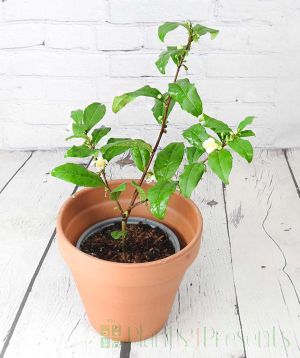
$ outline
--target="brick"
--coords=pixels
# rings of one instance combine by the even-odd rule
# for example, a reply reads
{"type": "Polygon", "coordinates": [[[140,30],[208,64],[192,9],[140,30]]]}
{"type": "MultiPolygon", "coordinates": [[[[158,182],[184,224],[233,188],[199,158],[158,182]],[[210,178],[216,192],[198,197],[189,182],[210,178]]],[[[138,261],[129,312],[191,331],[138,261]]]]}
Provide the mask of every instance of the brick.
{"type": "Polygon", "coordinates": [[[289,17],[296,10],[297,6],[287,6],[287,4],[283,2],[275,1],[263,1],[259,0],[247,1],[228,0],[224,1],[218,1],[216,5],[215,12],[216,17],[222,22],[230,22],[234,21],[238,22],[251,20],[254,22],[264,22],[264,23],[268,21],[272,23],[277,21],[281,21],[285,16],[289,17]]]}
{"type": "Polygon", "coordinates": [[[97,97],[100,102],[112,103],[114,97],[123,93],[133,91],[144,86],[146,81],[142,81],[142,79],[138,78],[110,78],[109,80],[105,78],[99,78],[96,80],[97,90],[97,97]]]}
{"type": "Polygon", "coordinates": [[[63,79],[59,78],[57,79],[48,79],[44,80],[46,90],[45,91],[45,99],[51,101],[62,101],[60,102],[69,101],[92,101],[96,100],[96,85],[91,81],[86,81],[74,79],[63,79]]]}
{"type": "Polygon", "coordinates": [[[145,42],[144,47],[148,49],[158,49],[162,50],[163,49],[167,46],[185,44],[187,41],[187,30],[182,27],[179,27],[175,30],[169,33],[165,38],[165,40],[163,44],[158,37],[158,25],[156,26],[149,26],[145,27],[145,42]]]}
{"type": "Polygon", "coordinates": [[[102,21],[107,20],[107,5],[106,1],[90,0],[87,2],[80,0],[54,0],[50,1],[42,0],[28,0],[24,1],[14,0],[10,0],[3,3],[5,20],[45,20],[68,21],[102,21]]]}
{"type": "Polygon", "coordinates": [[[37,46],[42,45],[45,39],[44,29],[44,25],[40,24],[6,24],[0,26],[0,37],[1,39],[0,44],[0,48],[3,49],[17,48],[37,46]]]}
{"type": "Polygon", "coordinates": [[[66,54],[64,53],[56,54],[44,52],[43,53],[27,54],[16,54],[12,60],[12,72],[16,75],[22,75],[55,76],[88,77],[101,76],[107,74],[107,61],[105,56],[93,54],[66,54]]]}
{"type": "MultiPolygon", "coordinates": [[[[266,25],[257,27],[252,27],[248,29],[249,35],[249,48],[254,52],[279,52],[288,51],[293,48],[299,48],[300,42],[298,36],[289,36],[289,33],[292,33],[292,28],[289,29],[289,31],[283,31],[282,25],[277,24],[274,26],[267,24],[266,25]]],[[[293,30],[297,32],[297,29],[293,30]]]]}
{"type": "Polygon", "coordinates": [[[46,47],[61,49],[74,49],[78,48],[83,49],[88,49],[95,48],[95,36],[92,28],[88,26],[78,25],[51,25],[47,25],[46,31],[47,31],[46,47]]]}
{"type": "Polygon", "coordinates": [[[261,103],[259,102],[268,103],[274,103],[277,101],[276,94],[276,86],[278,82],[276,79],[262,79],[254,79],[248,80],[242,84],[243,93],[242,98],[243,102],[256,103],[261,103]]]}
{"type": "Polygon", "coordinates": [[[161,76],[154,63],[158,59],[158,55],[152,54],[121,54],[119,55],[114,55],[110,57],[110,73],[112,77],[127,77],[156,76],[161,76]]]}
{"type": "Polygon", "coordinates": [[[141,27],[123,26],[104,25],[97,27],[97,48],[100,50],[135,50],[141,48],[143,44],[143,35],[141,27]]]}
{"type": "Polygon", "coordinates": [[[2,54],[4,55],[0,55],[0,75],[6,74],[9,73],[10,69],[10,57],[6,55],[2,54]]]}
{"type": "Polygon", "coordinates": [[[28,78],[3,78],[0,82],[0,100],[22,100],[41,99],[45,97],[45,84],[42,79],[28,78]]]}
{"type": "Polygon", "coordinates": [[[110,15],[111,22],[120,23],[129,23],[156,22],[175,21],[198,20],[208,19],[212,8],[212,6],[208,6],[207,1],[201,0],[173,0],[172,2],[157,0],[110,0],[110,15]],[[199,11],[195,11],[195,9],[199,9],[199,11]]]}
{"type": "Polygon", "coordinates": [[[227,26],[211,25],[211,27],[218,29],[219,33],[215,39],[211,41],[211,37],[208,35],[202,36],[199,40],[198,44],[195,44],[193,47],[197,49],[203,53],[207,53],[224,51],[228,51],[236,53],[245,53],[249,47],[249,31],[252,30],[246,29],[242,24],[238,26],[227,26]]]}
{"type": "Polygon", "coordinates": [[[65,144],[64,140],[67,133],[62,130],[62,126],[48,125],[39,126],[24,124],[0,123],[0,128],[3,132],[3,146],[7,149],[46,149],[63,147],[65,144]]]}
{"type": "Polygon", "coordinates": [[[208,77],[273,77],[277,77],[281,70],[284,65],[283,61],[280,57],[274,56],[271,57],[267,55],[231,55],[220,54],[216,55],[207,55],[205,59],[206,65],[206,73],[208,77]]]}

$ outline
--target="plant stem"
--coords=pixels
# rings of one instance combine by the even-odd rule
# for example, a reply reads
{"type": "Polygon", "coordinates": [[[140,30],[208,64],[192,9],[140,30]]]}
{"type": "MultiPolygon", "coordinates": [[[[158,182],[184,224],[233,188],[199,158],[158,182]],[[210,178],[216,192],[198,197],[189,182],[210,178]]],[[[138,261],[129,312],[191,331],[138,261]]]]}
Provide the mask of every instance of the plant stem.
{"type": "Polygon", "coordinates": [[[121,229],[124,234],[126,232],[126,228],[127,224],[125,219],[122,219],[121,225],[121,229]]]}
{"type": "MultiPolygon", "coordinates": [[[[101,174],[102,174],[103,179],[105,186],[109,192],[110,194],[112,191],[109,184],[107,179],[106,176],[104,169],[101,174]]],[[[116,203],[119,210],[123,218],[127,216],[126,215],[119,201],[117,200],[116,199],[116,203]]]]}
{"type": "MultiPolygon", "coordinates": [[[[150,166],[155,155],[159,145],[162,137],[165,132],[168,117],[168,113],[171,101],[171,97],[169,95],[165,103],[165,109],[163,118],[160,131],[158,135],[158,137],[154,146],[149,160],[143,172],[138,184],[139,184],[140,187],[142,185],[144,181],[150,166]]],[[[177,66],[177,69],[174,77],[173,84],[177,81],[180,70],[183,64],[184,60],[190,49],[193,40],[190,32],[186,48],[186,50],[179,63],[177,66]]],[[[129,215],[130,215],[131,211],[135,206],[135,202],[137,198],[138,194],[138,190],[135,190],[129,205],[127,209],[127,214],[128,212],[127,219],[129,215]]]]}

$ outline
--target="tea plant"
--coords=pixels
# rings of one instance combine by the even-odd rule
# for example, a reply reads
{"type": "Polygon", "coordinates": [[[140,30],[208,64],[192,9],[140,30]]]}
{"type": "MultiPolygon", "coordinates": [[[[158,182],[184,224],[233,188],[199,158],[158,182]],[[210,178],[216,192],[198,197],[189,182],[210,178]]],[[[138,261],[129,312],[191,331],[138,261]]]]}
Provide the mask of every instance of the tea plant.
{"type": "Polygon", "coordinates": [[[181,68],[187,69],[187,58],[191,49],[191,45],[199,40],[201,36],[209,34],[213,40],[219,31],[199,24],[194,25],[190,22],[181,23],[177,22],[166,22],[158,28],[158,36],[162,43],[169,32],[181,27],[187,31],[188,37],[186,44],[178,46],[169,46],[160,55],[155,64],[162,75],[170,60],[177,66],[173,81],[169,83],[166,92],[161,92],[157,89],[147,85],[134,91],[123,94],[114,98],[112,108],[115,114],[136,98],[141,96],[153,98],[154,103],[152,109],[153,116],[160,127],[157,139],[153,147],[142,139],[120,138],[110,137],[105,144],[98,145],[111,129],[106,127],[94,128],[105,115],[106,107],[100,103],[92,103],[83,110],[78,110],[71,112],[73,134],[67,140],[78,138],[82,139],[82,146],[73,146],[65,152],[65,157],[92,157],[96,171],[91,171],[79,164],[69,163],[59,166],[52,170],[51,174],[60,179],[85,187],[104,187],[116,205],[122,218],[122,230],[111,233],[114,239],[126,238],[126,223],[134,207],[143,204],[147,204],[151,212],[156,218],[161,219],[165,217],[169,198],[177,189],[185,197],[189,198],[201,179],[208,167],[219,177],[224,184],[229,184],[229,177],[232,167],[232,155],[229,148],[251,163],[253,155],[253,148],[250,142],[243,138],[254,136],[253,131],[247,128],[253,122],[253,117],[248,117],[240,122],[236,130],[231,129],[227,124],[204,113],[201,99],[194,84],[186,78],[178,79],[181,68]],[[128,151],[135,165],[142,173],[138,182],[132,181],[131,184],[135,189],[129,204],[126,208],[122,207],[119,199],[128,184],[124,183],[112,189],[106,175],[106,169],[112,159],[128,151]],[[171,124],[172,110],[175,104],[179,104],[180,108],[195,117],[196,123],[183,131],[182,136],[190,144],[186,145],[182,142],[172,142],[158,152],[158,148],[162,137],[167,131],[167,126],[171,124]],[[156,183],[147,190],[143,187],[143,183],[154,178],[156,183]],[[179,170],[185,156],[185,164],[181,171],[179,170]]]}

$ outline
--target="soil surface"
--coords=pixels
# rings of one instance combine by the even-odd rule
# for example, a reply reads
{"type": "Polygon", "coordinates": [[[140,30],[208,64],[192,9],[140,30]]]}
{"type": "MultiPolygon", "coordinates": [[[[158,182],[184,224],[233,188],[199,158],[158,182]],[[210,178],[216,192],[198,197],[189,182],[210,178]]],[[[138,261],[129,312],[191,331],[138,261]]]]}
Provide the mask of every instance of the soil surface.
{"type": "Polygon", "coordinates": [[[102,229],[88,237],[80,247],[81,251],[98,258],[105,260],[124,263],[138,263],[154,261],[167,257],[175,253],[175,250],[167,235],[159,228],[153,228],[147,224],[141,223],[127,225],[127,235],[124,241],[121,239],[115,240],[111,235],[112,231],[121,229],[121,224],[117,223],[102,229]]]}

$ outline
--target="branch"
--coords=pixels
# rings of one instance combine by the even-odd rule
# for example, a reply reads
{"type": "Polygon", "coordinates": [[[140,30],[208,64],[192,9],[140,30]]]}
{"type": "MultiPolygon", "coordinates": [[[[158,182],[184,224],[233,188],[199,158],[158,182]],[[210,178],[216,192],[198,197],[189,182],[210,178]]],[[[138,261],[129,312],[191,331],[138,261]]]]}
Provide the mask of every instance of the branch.
{"type": "MultiPolygon", "coordinates": [[[[109,185],[108,181],[106,177],[105,171],[101,171],[103,172],[101,173],[105,184],[105,186],[109,192],[110,194],[112,191],[112,190],[109,185]]],[[[124,211],[119,201],[120,200],[115,200],[118,208],[123,218],[124,217],[126,216],[124,211]]]]}
{"type": "MultiPolygon", "coordinates": [[[[168,117],[168,113],[171,101],[171,97],[169,95],[166,101],[165,110],[164,114],[160,131],[156,142],[154,146],[149,160],[145,168],[139,181],[139,185],[140,187],[143,183],[156,152],[160,143],[162,137],[165,131],[166,126],[168,117]]],[[[177,67],[173,82],[174,83],[176,82],[181,68],[186,57],[190,49],[193,40],[190,32],[188,42],[186,46],[186,50],[184,55],[182,57],[177,67]]],[[[138,191],[136,189],[133,194],[132,199],[128,207],[127,211],[129,216],[131,211],[134,206],[135,200],[136,200],[138,195],[138,191]]]]}

